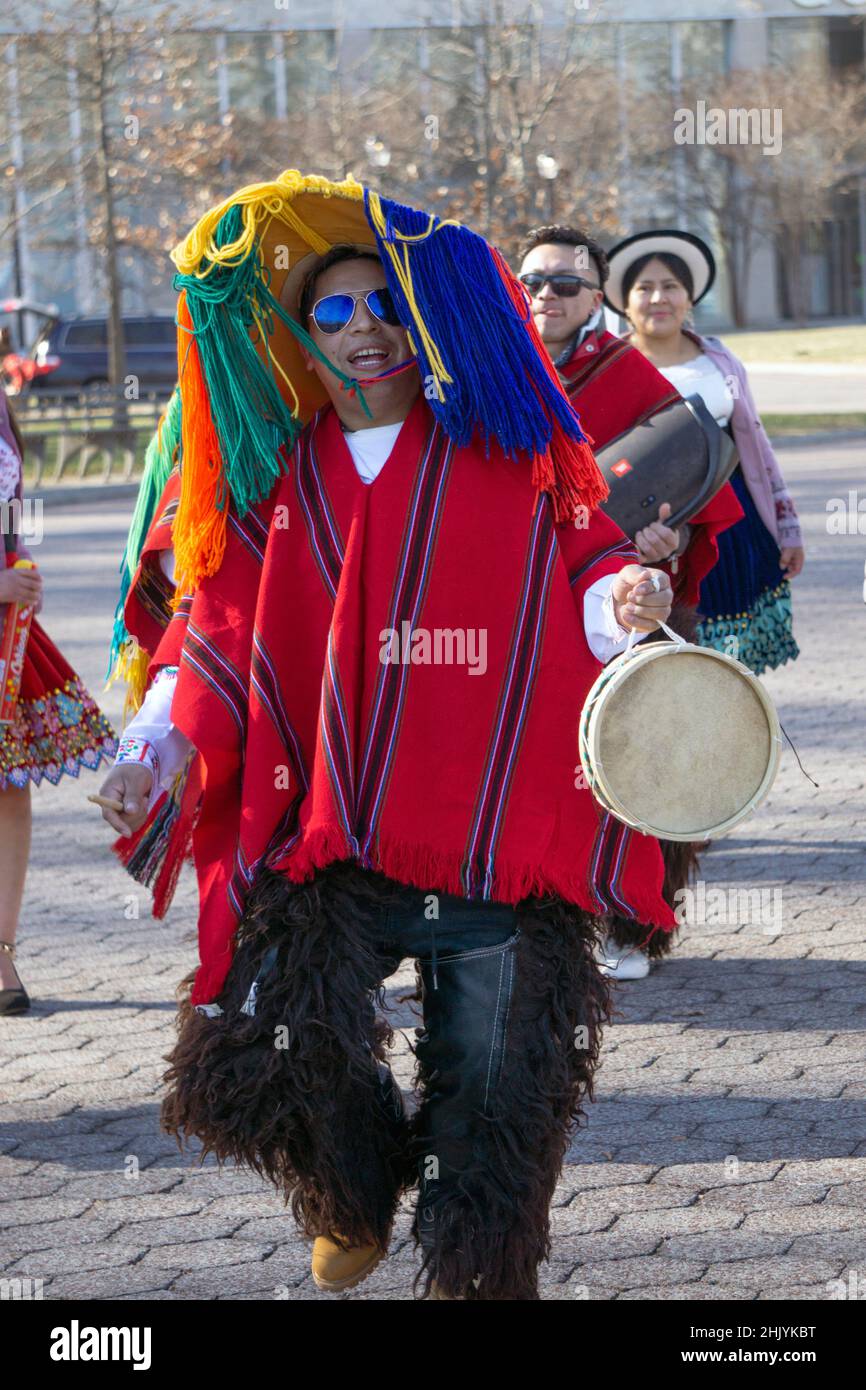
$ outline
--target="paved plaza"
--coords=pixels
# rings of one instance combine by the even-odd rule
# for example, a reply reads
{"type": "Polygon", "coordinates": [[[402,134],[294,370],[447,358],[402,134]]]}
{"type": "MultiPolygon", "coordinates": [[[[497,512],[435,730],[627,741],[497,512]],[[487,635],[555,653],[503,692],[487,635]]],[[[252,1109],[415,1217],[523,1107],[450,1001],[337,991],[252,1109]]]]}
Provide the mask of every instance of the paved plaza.
{"type": "MultiPolygon", "coordinates": [[[[805,524],[808,567],[795,586],[799,660],[765,681],[814,787],[787,748],[776,786],[758,813],[703,858],[705,889],[754,890],[726,919],[688,926],[672,959],[645,979],[616,987],[617,1018],[606,1034],[595,1102],[573,1143],[555,1199],[553,1258],[542,1274],[545,1299],[826,1299],[866,1288],[866,762],[866,607],[863,602],[866,519],[864,441],[782,446],[779,455],[805,524]],[[863,535],[849,507],[849,534],[828,534],[827,502],[860,487],[863,535]]],[[[102,779],[90,774],[35,793],[33,854],[20,935],[19,969],[35,1003],[29,1016],[0,1022],[0,1278],[40,1279],[45,1299],[321,1299],[309,1276],[309,1251],[275,1191],[247,1171],[200,1167],[158,1128],[161,1076],[173,1037],[173,988],[194,962],[194,881],[187,871],[166,921],[151,920],[146,892],[128,878],[109,852],[110,834],[86,796],[102,779]]],[[[45,509],[45,540],[37,556],[47,578],[44,624],[95,694],[102,689],[120,553],[132,502],[110,500],[45,509]]],[[[407,1203],[396,1225],[390,1258],[348,1298],[407,1300],[416,1266],[407,1203]]],[[[398,1075],[407,1083],[412,1055],[399,1032],[398,1075]]],[[[115,686],[102,702],[119,729],[121,693],[115,686]]],[[[393,1022],[412,1036],[410,1006],[396,1003],[393,1022]]],[[[412,979],[407,968],[388,985],[394,999],[412,979]]]]}
{"type": "MultiPolygon", "coordinates": [[[[866,402],[866,372],[863,367],[834,363],[793,364],[780,362],[749,364],[749,382],[759,411],[763,414],[805,415],[861,412],[866,402]]],[[[736,338],[727,344],[736,352],[736,338]]]]}

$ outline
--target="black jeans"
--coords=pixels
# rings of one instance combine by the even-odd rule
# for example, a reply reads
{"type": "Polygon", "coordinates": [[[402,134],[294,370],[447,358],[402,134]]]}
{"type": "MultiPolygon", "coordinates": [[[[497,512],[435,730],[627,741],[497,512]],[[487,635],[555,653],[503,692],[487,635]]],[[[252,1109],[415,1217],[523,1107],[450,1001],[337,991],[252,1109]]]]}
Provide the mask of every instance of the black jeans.
{"type": "Polygon", "coordinates": [[[437,1207],[459,1183],[462,1172],[483,1161],[488,1126],[502,1073],[511,1004],[515,987],[518,932],[514,906],[404,887],[395,902],[384,909],[381,945],[384,975],[392,973],[406,956],[415,957],[420,968],[424,1027],[416,1030],[416,1055],[427,1082],[416,1135],[420,1189],[416,1227],[423,1247],[429,1248],[433,1238],[437,1207]]]}

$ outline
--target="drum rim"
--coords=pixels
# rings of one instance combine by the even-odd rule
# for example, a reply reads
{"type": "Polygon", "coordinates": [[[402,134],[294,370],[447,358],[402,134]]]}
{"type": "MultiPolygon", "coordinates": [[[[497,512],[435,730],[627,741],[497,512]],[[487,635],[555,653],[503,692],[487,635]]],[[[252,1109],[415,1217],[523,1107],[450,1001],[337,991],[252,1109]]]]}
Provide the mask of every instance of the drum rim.
{"type": "MultiPolygon", "coordinates": [[[[781,727],[774,703],[754,672],[734,658],[711,647],[702,647],[692,643],[654,643],[620,654],[602,670],[588,693],[581,712],[579,727],[579,755],[592,795],[602,808],[630,827],[654,838],[685,842],[725,836],[759,807],[770,791],[777,775],[781,757],[781,727]],[[636,669],[652,660],[676,655],[684,651],[719,661],[742,674],[756,695],[767,719],[770,742],[770,755],[765,773],[758,787],[746,805],[722,822],[685,833],[657,828],[649,823],[636,820],[606,787],[602,788],[592,771],[591,742],[595,729],[599,698],[612,679],[631,669],[636,669]]],[[[601,766],[600,758],[595,757],[596,766],[601,766]]]]}

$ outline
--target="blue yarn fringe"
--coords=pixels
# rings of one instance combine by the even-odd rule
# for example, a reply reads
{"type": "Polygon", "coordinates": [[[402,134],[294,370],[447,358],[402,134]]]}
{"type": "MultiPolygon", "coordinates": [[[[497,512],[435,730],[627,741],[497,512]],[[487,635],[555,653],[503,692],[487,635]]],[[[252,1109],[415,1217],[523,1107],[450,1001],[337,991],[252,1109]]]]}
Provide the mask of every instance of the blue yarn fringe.
{"type": "Polygon", "coordinates": [[[572,406],[549,373],[529,330],[529,307],[523,315],[515,305],[486,239],[463,226],[432,224],[436,228],[418,242],[402,243],[396,233],[413,236],[427,232],[430,215],[384,198],[379,199],[387,222],[384,237],[375,232],[369,206],[369,189],[364,191],[366,217],[373,229],[391,292],[401,320],[412,334],[429,405],[456,445],[466,446],[478,428],[488,445],[493,436],[507,456],[546,454],[556,425],[575,442],[586,440],[572,406]],[[412,313],[385,248],[388,243],[396,245],[402,258],[407,245],[412,284],[418,310],[453,382],[443,384],[444,403],[432,388],[433,369],[413,326],[412,313]]]}

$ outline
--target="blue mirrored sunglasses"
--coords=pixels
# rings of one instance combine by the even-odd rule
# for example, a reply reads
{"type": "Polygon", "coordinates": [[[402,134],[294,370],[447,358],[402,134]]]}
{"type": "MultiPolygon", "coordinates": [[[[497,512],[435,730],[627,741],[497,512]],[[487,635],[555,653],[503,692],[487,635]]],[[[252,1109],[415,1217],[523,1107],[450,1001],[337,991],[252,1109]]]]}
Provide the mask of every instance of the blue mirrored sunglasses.
{"type": "Polygon", "coordinates": [[[371,314],[380,321],[393,326],[401,326],[389,288],[383,287],[361,293],[337,293],[326,296],[315,303],[310,315],[321,332],[327,334],[334,334],[343,330],[351,323],[359,300],[363,300],[371,314]]]}

